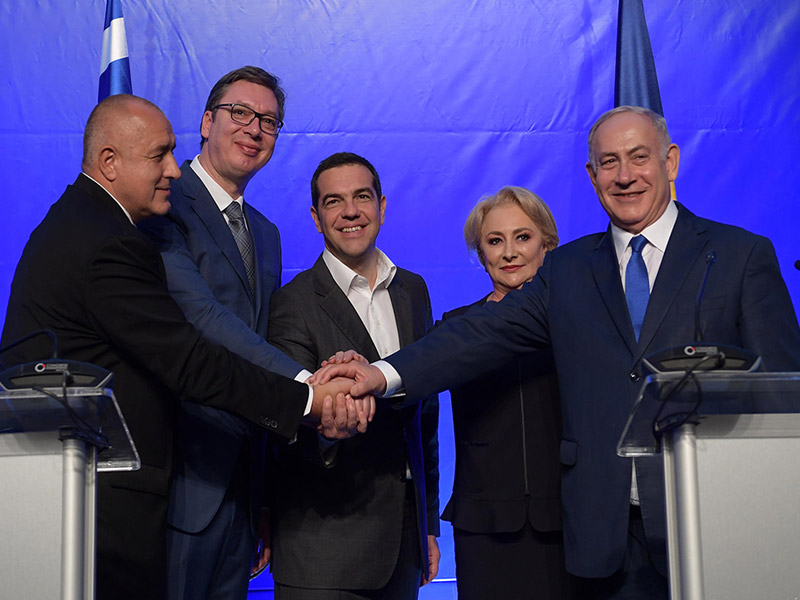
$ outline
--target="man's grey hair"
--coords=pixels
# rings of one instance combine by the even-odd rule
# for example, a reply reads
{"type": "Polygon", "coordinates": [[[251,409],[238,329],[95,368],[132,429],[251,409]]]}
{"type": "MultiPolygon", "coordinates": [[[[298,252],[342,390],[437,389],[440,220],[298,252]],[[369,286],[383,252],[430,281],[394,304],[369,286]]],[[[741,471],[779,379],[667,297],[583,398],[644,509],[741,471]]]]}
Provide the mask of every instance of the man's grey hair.
{"type": "Polygon", "coordinates": [[[641,115],[649,119],[655,130],[661,146],[662,159],[666,159],[671,140],[664,117],[653,111],[644,107],[624,105],[615,108],[606,112],[599,117],[593,125],[589,133],[588,140],[588,158],[593,170],[596,170],[597,164],[594,150],[594,146],[597,129],[606,121],[617,114],[629,112],[641,115]]]}

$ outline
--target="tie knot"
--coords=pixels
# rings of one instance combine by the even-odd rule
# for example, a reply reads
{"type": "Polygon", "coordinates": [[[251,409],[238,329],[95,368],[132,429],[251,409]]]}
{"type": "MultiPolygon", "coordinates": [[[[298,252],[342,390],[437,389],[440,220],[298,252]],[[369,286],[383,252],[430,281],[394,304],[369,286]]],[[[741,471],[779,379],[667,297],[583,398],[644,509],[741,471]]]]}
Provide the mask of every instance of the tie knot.
{"type": "Polygon", "coordinates": [[[222,211],[227,215],[230,220],[234,221],[238,221],[243,220],[243,213],[242,208],[237,201],[233,201],[222,211]]]}
{"type": "Polygon", "coordinates": [[[631,239],[629,244],[631,247],[633,253],[640,253],[644,246],[647,244],[648,240],[642,235],[637,235],[631,239]]]}

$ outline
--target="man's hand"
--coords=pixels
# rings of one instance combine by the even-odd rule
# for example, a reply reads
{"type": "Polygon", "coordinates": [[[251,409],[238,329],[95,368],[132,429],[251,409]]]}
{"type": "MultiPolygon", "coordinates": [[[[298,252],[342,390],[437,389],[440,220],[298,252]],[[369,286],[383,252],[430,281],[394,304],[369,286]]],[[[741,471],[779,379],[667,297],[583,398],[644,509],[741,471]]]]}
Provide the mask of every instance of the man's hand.
{"type": "MultiPolygon", "coordinates": [[[[335,354],[327,359],[322,361],[320,369],[330,364],[340,364],[354,361],[366,364],[370,362],[362,355],[353,350],[348,350],[346,351],[339,351],[335,354]]],[[[305,381],[311,385],[317,383],[317,373],[315,373],[305,381]]]]}
{"type": "Polygon", "coordinates": [[[423,576],[420,586],[421,587],[431,582],[435,578],[438,573],[438,568],[441,555],[436,537],[432,535],[428,535],[428,551],[429,573],[427,578],[423,576]]]}
{"type": "Polygon", "coordinates": [[[311,411],[309,415],[315,426],[319,424],[318,431],[330,439],[344,439],[367,430],[368,423],[372,421],[375,411],[375,401],[373,396],[365,395],[355,400],[348,393],[353,384],[353,380],[340,378],[332,379],[328,378],[324,384],[313,383],[314,395],[311,411]]]}
{"type": "Polygon", "coordinates": [[[355,384],[348,391],[355,398],[360,398],[369,395],[382,395],[386,390],[386,381],[382,373],[377,367],[357,361],[352,361],[347,363],[335,364],[329,364],[319,369],[312,378],[316,385],[325,384],[335,377],[343,377],[355,380],[355,384]]]}
{"type": "Polygon", "coordinates": [[[337,353],[326,360],[322,361],[321,366],[323,367],[329,364],[340,364],[355,361],[367,364],[370,362],[362,355],[353,350],[348,350],[346,351],[338,351],[337,353]]]}
{"type": "Polygon", "coordinates": [[[367,425],[372,419],[374,412],[374,397],[370,396],[356,401],[349,395],[339,392],[334,402],[329,395],[324,398],[320,423],[316,430],[326,438],[332,440],[346,439],[353,436],[357,433],[364,433],[367,429],[367,425]]]}

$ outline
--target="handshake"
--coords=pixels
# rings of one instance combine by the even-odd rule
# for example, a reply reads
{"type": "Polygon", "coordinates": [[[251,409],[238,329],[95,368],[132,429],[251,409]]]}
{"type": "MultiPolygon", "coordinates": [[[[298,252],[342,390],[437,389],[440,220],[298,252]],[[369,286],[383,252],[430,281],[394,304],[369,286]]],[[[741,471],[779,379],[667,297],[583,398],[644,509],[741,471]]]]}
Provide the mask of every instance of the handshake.
{"type": "Polygon", "coordinates": [[[322,362],[322,366],[306,381],[314,389],[314,396],[308,424],[314,423],[319,433],[329,439],[344,439],[366,431],[369,423],[373,420],[376,408],[375,394],[381,395],[386,389],[385,378],[379,369],[368,364],[364,357],[352,350],[338,352],[333,356],[322,362]]]}

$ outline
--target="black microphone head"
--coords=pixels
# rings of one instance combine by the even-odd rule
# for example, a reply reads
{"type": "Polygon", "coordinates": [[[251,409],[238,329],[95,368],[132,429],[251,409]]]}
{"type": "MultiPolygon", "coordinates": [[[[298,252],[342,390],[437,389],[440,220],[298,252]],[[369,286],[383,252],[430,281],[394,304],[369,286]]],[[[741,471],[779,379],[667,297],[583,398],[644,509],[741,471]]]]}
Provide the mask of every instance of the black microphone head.
{"type": "Polygon", "coordinates": [[[706,264],[712,264],[716,262],[717,258],[717,253],[713,250],[712,250],[707,253],[705,260],[706,264]]]}
{"type": "Polygon", "coordinates": [[[795,266],[799,271],[800,269],[800,260],[799,260],[795,262],[795,266]]]}

